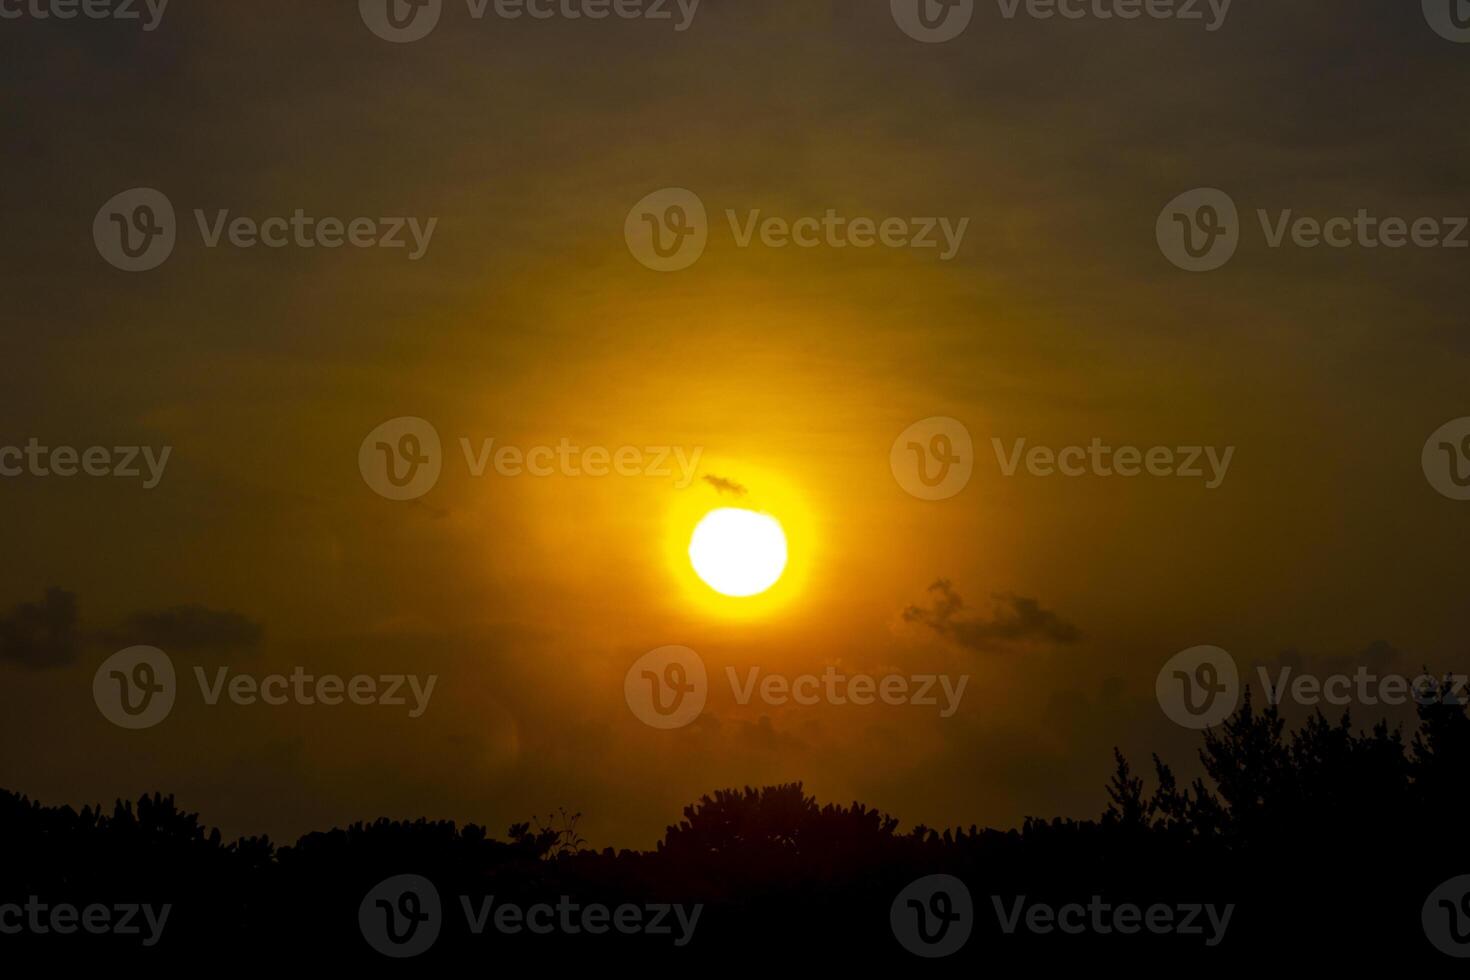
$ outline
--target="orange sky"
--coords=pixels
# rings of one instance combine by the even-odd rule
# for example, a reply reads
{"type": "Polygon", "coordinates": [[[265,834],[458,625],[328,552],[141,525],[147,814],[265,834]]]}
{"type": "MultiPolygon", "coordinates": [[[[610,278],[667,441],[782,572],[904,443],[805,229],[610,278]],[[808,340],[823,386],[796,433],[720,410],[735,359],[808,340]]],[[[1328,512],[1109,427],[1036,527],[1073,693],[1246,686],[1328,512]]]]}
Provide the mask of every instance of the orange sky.
{"type": "Polygon", "coordinates": [[[53,585],[77,595],[75,658],[42,669],[0,658],[0,786],[75,805],[161,788],[232,833],[287,835],[376,815],[445,817],[503,826],[562,805],[581,811],[590,842],[646,846],[701,792],[798,778],[825,801],[863,800],[914,822],[1011,825],[1025,816],[1099,813],[1113,745],[1189,765],[1197,738],[1170,725],[1153,700],[1154,673],[1177,650],[1210,642],[1249,662],[1354,656],[1384,640],[1403,670],[1454,668],[1468,513],[1427,486],[1418,458],[1427,435],[1466,411],[1461,252],[1270,249],[1255,232],[1225,270],[1193,276],[1168,264],[1153,240],[1160,206],[1192,186],[1228,187],[1244,211],[1462,215],[1470,202],[1451,167],[1467,150],[1451,99],[1467,62],[1408,12],[1386,32],[1324,0],[1245,12],[1214,34],[1175,23],[1006,22],[988,7],[966,38],[933,47],[903,37],[882,4],[705,3],[686,33],[640,22],[473,23],[460,7],[425,41],[393,46],[370,35],[348,4],[322,11],[270,0],[242,10],[179,8],[152,35],[24,23],[0,33],[3,83],[54,94],[13,107],[23,157],[7,165],[2,444],[170,445],[173,455],[156,490],[111,480],[4,479],[0,607],[36,601],[53,585]],[[88,694],[97,663],[126,644],[169,645],[138,626],[138,613],[180,607],[232,612],[261,628],[243,650],[193,636],[170,652],[181,670],[438,674],[423,718],[377,708],[207,706],[191,693],[157,729],[122,733],[99,715],[88,694]],[[471,476],[458,440],[519,446],[682,447],[788,525],[794,562],[778,592],[732,614],[691,580],[678,543],[703,511],[736,502],[699,478],[471,476]],[[438,217],[429,251],[206,248],[193,226],[195,208],[264,218],[300,208],[316,215],[438,217]],[[736,704],[724,669],[821,674],[829,665],[851,672],[969,676],[961,709],[736,704]],[[738,247],[724,212],[970,219],[954,259],[916,250],[738,247]],[[1225,481],[1004,476],[991,446],[1030,445],[1235,446],[1225,481]],[[163,189],[182,217],[177,251],[158,271],[128,276],[100,261],[88,232],[100,203],[136,185],[163,189]],[[673,643],[697,650],[717,679],[699,722],[671,733],[643,726],[624,703],[623,674],[644,652],[673,643]],[[694,189],[710,211],[709,248],[691,269],[657,274],[634,261],[622,232],[634,202],[666,186],[694,189]],[[381,422],[406,415],[431,420],[444,442],[442,478],[415,502],[385,501],[358,474],[358,444],[381,422]],[[957,497],[929,503],[907,494],[890,471],[889,448],[906,426],[936,415],[961,420],[975,440],[974,478],[957,497]],[[958,631],[904,610],[930,606],[941,578],[964,600],[958,631]],[[1019,597],[1072,629],[1001,629],[1019,597]],[[1333,106],[1358,106],[1362,130],[1336,128],[1333,106]]]}

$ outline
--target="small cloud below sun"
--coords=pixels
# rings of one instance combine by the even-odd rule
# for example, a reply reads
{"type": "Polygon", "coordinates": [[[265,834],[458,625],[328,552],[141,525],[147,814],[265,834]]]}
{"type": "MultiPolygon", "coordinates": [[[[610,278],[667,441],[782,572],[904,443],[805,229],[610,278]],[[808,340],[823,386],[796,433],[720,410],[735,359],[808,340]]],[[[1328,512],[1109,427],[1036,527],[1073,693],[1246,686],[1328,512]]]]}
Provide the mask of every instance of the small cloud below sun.
{"type": "Polygon", "coordinates": [[[1077,628],[1054,612],[1043,607],[1036,599],[1009,594],[993,595],[994,610],[989,618],[972,614],[949,580],[939,579],[930,586],[931,603],[930,607],[910,606],[903,613],[904,622],[921,624],[963,647],[982,652],[992,652],[1020,646],[1047,643],[1062,645],[1075,643],[1081,635],[1077,628]]]}

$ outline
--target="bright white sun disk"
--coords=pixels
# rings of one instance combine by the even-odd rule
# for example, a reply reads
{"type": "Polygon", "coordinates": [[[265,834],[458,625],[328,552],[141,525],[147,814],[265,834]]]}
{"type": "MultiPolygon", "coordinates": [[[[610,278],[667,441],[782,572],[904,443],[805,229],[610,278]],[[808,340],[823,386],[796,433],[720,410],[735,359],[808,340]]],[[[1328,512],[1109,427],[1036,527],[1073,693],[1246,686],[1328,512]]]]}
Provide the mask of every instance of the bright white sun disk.
{"type": "Polygon", "coordinates": [[[765,592],[781,578],[787,563],[787,544],[785,534],[779,521],[769,515],[744,509],[724,508],[710,512],[697,526],[690,541],[689,555],[695,571],[702,580],[717,592],[731,597],[749,597],[765,592]]]}

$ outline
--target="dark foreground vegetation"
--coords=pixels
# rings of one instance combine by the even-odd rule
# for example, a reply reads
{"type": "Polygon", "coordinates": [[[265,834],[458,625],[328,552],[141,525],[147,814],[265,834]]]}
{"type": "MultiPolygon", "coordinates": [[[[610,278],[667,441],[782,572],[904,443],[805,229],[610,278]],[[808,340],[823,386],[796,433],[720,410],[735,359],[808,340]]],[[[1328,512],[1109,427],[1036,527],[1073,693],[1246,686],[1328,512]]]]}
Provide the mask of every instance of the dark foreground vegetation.
{"type": "MultiPolygon", "coordinates": [[[[105,907],[116,924],[130,905],[172,906],[152,946],[145,914],[134,913],[135,935],[97,934],[37,911],[42,927],[0,934],[8,964],[90,958],[116,965],[134,959],[190,966],[192,974],[244,963],[339,964],[370,970],[553,968],[572,965],[720,972],[721,968],[789,971],[861,965],[928,972],[964,972],[1055,963],[1210,974],[1220,966],[1456,966],[1427,939],[1423,910],[1437,886],[1470,870],[1464,820],[1470,809],[1470,725],[1463,704],[1421,704],[1417,730],[1358,729],[1317,716],[1296,732],[1248,699],[1227,723],[1205,735],[1201,756],[1208,778],[1183,787],[1157,758],[1146,781],[1120,756],[1105,811],[1098,820],[1029,820],[1018,831],[901,829],[897,819],[861,806],[821,806],[796,785],[719,792],[690,806],[653,852],[585,850],[572,820],[512,826],[504,840],[446,822],[378,822],[307,835],[290,847],[257,838],[227,843],[167,797],[152,795],[104,810],[49,807],[0,792],[0,899],[1,927],[30,915],[25,905],[105,907]],[[939,873],[964,882],[972,905],[968,941],[947,958],[923,959],[902,946],[890,917],[896,899],[913,881],[939,873]],[[1109,909],[1165,906],[1178,927],[1193,906],[1234,907],[1224,931],[1196,912],[1196,935],[1143,927],[1123,932],[1109,909]],[[435,935],[420,956],[396,961],[374,948],[365,932],[390,927],[401,940],[421,926],[435,935]],[[1073,931],[1028,929],[1025,912],[1008,933],[1016,909],[1071,904],[1073,931]],[[369,895],[384,879],[411,874],[431,882],[441,904],[436,918],[426,896],[369,895]],[[542,905],[538,935],[513,915],[497,929],[497,909],[542,905]],[[700,907],[691,930],[666,909],[657,936],[647,933],[662,906],[700,907]],[[580,918],[582,909],[607,906],[610,920],[580,918]]],[[[903,916],[926,914],[931,938],[960,905],[952,895],[900,904],[903,916]]],[[[1470,903],[1453,897],[1433,905],[1455,943],[1463,934],[1470,954],[1470,903]]]]}

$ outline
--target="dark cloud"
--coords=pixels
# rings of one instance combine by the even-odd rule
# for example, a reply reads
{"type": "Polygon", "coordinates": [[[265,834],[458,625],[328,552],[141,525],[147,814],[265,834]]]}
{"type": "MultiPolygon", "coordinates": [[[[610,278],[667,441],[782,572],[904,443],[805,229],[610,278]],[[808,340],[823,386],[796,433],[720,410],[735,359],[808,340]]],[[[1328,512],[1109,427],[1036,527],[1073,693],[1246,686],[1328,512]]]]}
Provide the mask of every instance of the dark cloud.
{"type": "Polygon", "coordinates": [[[748,492],[747,488],[742,485],[728,479],[714,475],[706,475],[702,479],[722,495],[727,492],[738,497],[744,497],[748,492]]]}
{"type": "Polygon", "coordinates": [[[53,587],[47,590],[40,602],[19,604],[0,621],[0,660],[14,662],[34,670],[68,665],[77,659],[81,649],[76,596],[62,589],[53,587]]]}
{"type": "Polygon", "coordinates": [[[128,617],[120,628],[86,631],[81,628],[77,595],[53,586],[39,602],[20,603],[0,620],[0,659],[36,669],[67,666],[77,661],[87,648],[97,646],[114,649],[135,644],[144,644],[180,652],[248,652],[259,646],[263,635],[262,625],[234,611],[212,609],[198,605],[181,605],[162,610],[137,612],[128,617]]]}
{"type": "Polygon", "coordinates": [[[127,622],[124,634],[119,635],[119,642],[143,643],[170,651],[187,652],[215,652],[248,651],[258,647],[263,635],[262,626],[244,615],[232,611],[211,609],[197,605],[183,605],[160,611],[135,613],[127,622]]]}
{"type": "Polygon", "coordinates": [[[1010,594],[995,594],[992,616],[984,618],[968,614],[964,601],[948,580],[940,579],[928,587],[932,597],[930,607],[910,606],[904,612],[904,620],[925,625],[962,646],[979,651],[989,652],[1013,646],[1042,642],[1066,644],[1076,641],[1081,636],[1077,629],[1053,612],[1042,608],[1037,600],[1010,594]]]}

